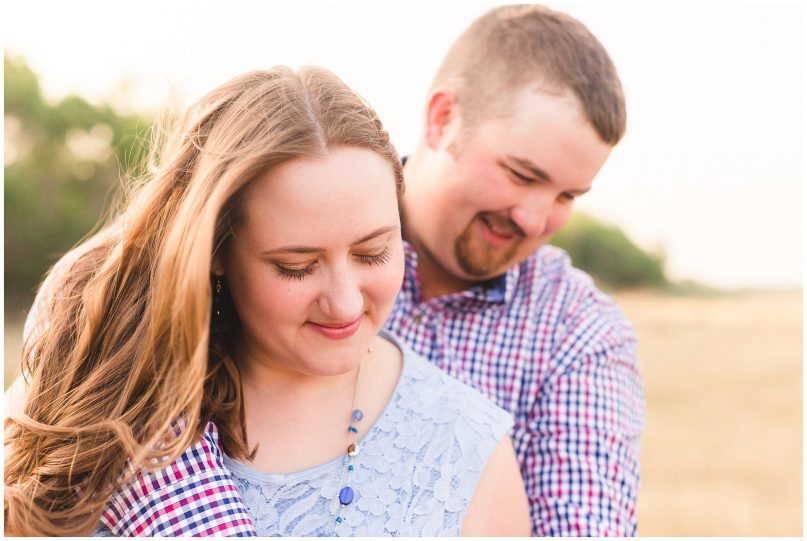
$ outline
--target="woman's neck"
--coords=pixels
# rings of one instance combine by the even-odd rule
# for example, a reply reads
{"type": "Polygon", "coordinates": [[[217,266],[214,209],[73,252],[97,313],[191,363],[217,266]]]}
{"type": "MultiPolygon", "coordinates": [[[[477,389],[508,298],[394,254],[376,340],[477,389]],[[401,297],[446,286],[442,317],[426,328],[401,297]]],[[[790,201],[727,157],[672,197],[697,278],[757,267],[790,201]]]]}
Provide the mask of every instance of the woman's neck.
{"type": "Polygon", "coordinates": [[[248,446],[258,445],[258,450],[252,466],[262,471],[285,474],[321,464],[344,454],[348,441],[347,427],[351,413],[356,405],[363,410],[365,417],[359,427],[358,438],[363,437],[389,402],[399,377],[401,365],[401,355],[397,347],[383,339],[376,339],[373,352],[366,355],[359,366],[345,373],[331,376],[314,376],[280,369],[269,364],[250,362],[243,357],[242,378],[248,446]]]}
{"type": "Polygon", "coordinates": [[[317,401],[323,397],[343,394],[345,392],[352,393],[359,366],[345,373],[334,375],[311,375],[257,363],[243,363],[241,367],[241,377],[244,394],[260,400],[264,405],[300,401],[317,401]]]}
{"type": "Polygon", "coordinates": [[[251,351],[245,346],[238,354],[238,362],[241,374],[242,385],[245,396],[260,400],[264,407],[269,405],[290,404],[298,401],[320,403],[330,397],[338,397],[346,393],[353,393],[361,365],[368,361],[372,355],[369,351],[353,369],[340,374],[328,375],[307,374],[287,367],[275,362],[258,352],[251,351]]]}

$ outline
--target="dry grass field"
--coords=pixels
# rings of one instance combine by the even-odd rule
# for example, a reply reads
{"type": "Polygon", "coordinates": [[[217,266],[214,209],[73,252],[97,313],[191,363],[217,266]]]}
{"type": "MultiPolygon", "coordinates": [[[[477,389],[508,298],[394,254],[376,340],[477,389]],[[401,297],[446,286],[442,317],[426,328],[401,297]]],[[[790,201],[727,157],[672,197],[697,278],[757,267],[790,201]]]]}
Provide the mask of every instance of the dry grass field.
{"type": "Polygon", "coordinates": [[[616,295],[617,301],[634,324],[640,339],[639,352],[646,390],[647,422],[642,451],[642,481],[639,500],[639,534],[643,536],[802,536],[802,296],[800,291],[708,297],[670,297],[645,293],[616,295]]]}
{"type": "MultiPolygon", "coordinates": [[[[639,534],[643,536],[802,536],[802,296],[800,291],[705,297],[676,297],[650,293],[622,293],[615,297],[635,326],[640,340],[640,358],[646,387],[647,425],[643,440],[642,479],[639,502],[639,534]]],[[[5,329],[6,382],[14,369],[8,364],[19,357],[21,321],[7,321],[5,329]]]]}

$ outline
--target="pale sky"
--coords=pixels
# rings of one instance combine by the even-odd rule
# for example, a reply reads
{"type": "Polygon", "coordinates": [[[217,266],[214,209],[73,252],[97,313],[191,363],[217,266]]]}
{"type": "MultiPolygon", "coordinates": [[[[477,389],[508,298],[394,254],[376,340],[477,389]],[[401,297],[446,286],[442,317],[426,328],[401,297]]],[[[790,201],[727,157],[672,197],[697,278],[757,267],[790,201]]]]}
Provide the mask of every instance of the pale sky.
{"type": "MultiPolygon", "coordinates": [[[[620,73],[628,103],[628,131],[595,181],[593,191],[579,200],[578,208],[620,226],[640,246],[651,249],[662,247],[668,258],[667,270],[673,279],[692,279],[721,288],[802,286],[802,215],[804,166],[804,10],[798,1],[598,1],[546,1],[583,21],[608,49],[620,73]]],[[[419,134],[424,98],[433,73],[453,39],[475,18],[499,2],[472,1],[386,2],[226,1],[57,2],[17,1],[3,3],[3,23],[5,52],[22,55],[40,77],[46,96],[55,100],[73,91],[96,103],[107,100],[122,109],[140,111],[187,106],[209,90],[240,72],[278,65],[318,64],[332,70],[375,106],[402,155],[413,151],[419,134]]]]}

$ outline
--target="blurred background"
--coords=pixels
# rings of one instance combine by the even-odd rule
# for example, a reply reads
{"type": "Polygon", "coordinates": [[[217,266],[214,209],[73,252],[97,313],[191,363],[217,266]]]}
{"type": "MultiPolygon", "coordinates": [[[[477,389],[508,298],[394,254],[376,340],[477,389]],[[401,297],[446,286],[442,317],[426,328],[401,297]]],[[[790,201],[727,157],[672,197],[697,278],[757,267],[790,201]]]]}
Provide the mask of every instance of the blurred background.
{"type": "MultiPolygon", "coordinates": [[[[546,3],[583,21],[609,50],[622,78],[628,103],[628,132],[596,179],[593,191],[580,200],[571,224],[554,239],[617,300],[637,329],[647,404],[639,509],[640,536],[714,535],[802,535],[803,230],[801,218],[804,134],[804,8],[800,2],[555,1],[546,3]]],[[[150,125],[161,112],[179,111],[225,80],[244,71],[277,65],[319,64],[334,71],[375,106],[402,155],[415,148],[429,82],[452,40],[475,18],[499,3],[477,1],[383,2],[144,1],[128,7],[90,1],[7,3],[4,7],[4,308],[5,386],[12,381],[18,368],[24,319],[43,272],[103,220],[132,173],[141,171],[150,139],[150,125]]]]}

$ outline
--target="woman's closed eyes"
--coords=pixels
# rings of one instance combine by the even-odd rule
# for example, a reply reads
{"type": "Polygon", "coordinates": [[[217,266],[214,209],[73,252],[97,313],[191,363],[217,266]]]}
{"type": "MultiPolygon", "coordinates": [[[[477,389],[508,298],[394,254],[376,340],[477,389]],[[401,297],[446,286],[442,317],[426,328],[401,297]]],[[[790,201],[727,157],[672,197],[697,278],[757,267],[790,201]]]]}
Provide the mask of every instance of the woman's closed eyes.
{"type": "MultiPolygon", "coordinates": [[[[316,269],[319,262],[315,261],[304,266],[295,266],[273,261],[276,270],[281,277],[287,279],[295,279],[300,280],[312,274],[316,269]]],[[[390,258],[390,248],[385,246],[382,250],[376,253],[357,253],[352,255],[356,260],[369,265],[381,266],[388,262],[390,258]]]]}

